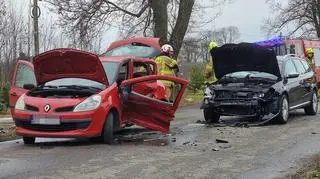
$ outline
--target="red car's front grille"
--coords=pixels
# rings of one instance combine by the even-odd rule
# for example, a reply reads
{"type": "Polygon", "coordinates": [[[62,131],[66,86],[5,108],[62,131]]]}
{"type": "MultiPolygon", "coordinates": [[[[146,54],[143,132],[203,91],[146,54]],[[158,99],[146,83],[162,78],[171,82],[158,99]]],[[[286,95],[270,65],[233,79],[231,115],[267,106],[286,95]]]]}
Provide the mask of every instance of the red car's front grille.
{"type": "Polygon", "coordinates": [[[72,112],[74,110],[75,106],[68,106],[66,107],[57,108],[56,107],[55,112],[72,112]]]}
{"type": "Polygon", "coordinates": [[[38,112],[39,110],[40,109],[36,107],[31,105],[26,104],[25,107],[25,109],[29,111],[38,112]]]}
{"type": "Polygon", "coordinates": [[[14,119],[16,126],[19,127],[30,130],[34,131],[47,132],[57,132],[70,131],[80,129],[87,129],[89,126],[91,122],[92,121],[86,121],[68,122],[64,122],[59,125],[45,125],[35,124],[31,124],[30,120],[28,120],[14,119]]]}

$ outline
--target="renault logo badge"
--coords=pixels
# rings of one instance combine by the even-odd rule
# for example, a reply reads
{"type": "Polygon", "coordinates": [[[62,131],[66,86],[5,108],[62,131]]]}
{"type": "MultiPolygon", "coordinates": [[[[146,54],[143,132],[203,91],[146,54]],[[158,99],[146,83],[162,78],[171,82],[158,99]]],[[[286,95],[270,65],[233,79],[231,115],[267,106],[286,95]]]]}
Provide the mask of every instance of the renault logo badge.
{"type": "Polygon", "coordinates": [[[44,106],[44,110],[45,112],[49,112],[50,108],[51,108],[49,104],[48,104],[44,106]]]}

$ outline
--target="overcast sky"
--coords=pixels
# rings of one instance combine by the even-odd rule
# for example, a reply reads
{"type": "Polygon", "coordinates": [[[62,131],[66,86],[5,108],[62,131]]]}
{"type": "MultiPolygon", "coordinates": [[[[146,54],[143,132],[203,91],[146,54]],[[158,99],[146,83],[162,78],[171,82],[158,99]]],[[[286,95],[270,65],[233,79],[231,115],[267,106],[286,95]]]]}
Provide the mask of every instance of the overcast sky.
{"type": "Polygon", "coordinates": [[[270,12],[269,7],[265,2],[265,0],[233,0],[234,2],[228,5],[223,8],[223,13],[215,22],[216,27],[220,27],[232,25],[238,27],[240,31],[241,35],[241,40],[250,42],[254,41],[263,40],[265,37],[265,33],[261,32],[261,28],[263,21],[263,19],[268,17],[270,12]]]}
{"type": "MultiPolygon", "coordinates": [[[[252,42],[265,39],[265,34],[261,31],[261,27],[264,18],[268,17],[270,15],[270,11],[268,6],[265,2],[265,0],[233,0],[233,3],[224,6],[222,15],[212,23],[210,24],[208,28],[216,28],[228,26],[232,25],[238,27],[240,31],[241,35],[241,40],[243,41],[252,42]]],[[[109,42],[116,40],[118,37],[116,30],[110,30],[104,34],[103,46],[107,47],[111,43],[109,42]]],[[[27,12],[28,8],[27,4],[28,0],[8,0],[16,3],[16,7],[21,6],[21,8],[15,8],[19,13],[23,13],[27,12]]],[[[42,9],[43,13],[41,18],[45,18],[42,16],[52,16],[52,13],[46,10],[45,6],[45,2],[39,2],[39,4],[42,9]]]]}

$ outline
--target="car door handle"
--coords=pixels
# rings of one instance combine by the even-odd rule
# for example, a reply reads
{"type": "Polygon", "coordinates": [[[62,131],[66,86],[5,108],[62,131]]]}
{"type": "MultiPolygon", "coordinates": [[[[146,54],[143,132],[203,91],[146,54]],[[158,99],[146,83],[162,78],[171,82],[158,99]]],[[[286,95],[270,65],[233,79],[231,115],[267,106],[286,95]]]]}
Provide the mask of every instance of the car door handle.
{"type": "Polygon", "coordinates": [[[9,94],[12,96],[17,96],[17,93],[14,92],[14,93],[9,94]]]}

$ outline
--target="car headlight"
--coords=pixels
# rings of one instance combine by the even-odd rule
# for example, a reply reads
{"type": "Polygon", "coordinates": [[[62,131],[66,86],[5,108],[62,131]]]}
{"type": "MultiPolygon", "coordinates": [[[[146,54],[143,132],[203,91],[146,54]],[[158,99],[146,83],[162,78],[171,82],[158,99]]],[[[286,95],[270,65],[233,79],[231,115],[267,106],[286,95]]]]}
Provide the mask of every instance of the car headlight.
{"type": "Polygon", "coordinates": [[[97,95],[94,95],[86,99],[75,107],[74,110],[74,112],[83,112],[92,110],[96,109],[100,106],[101,102],[101,96],[97,95]]]}
{"type": "Polygon", "coordinates": [[[25,106],[24,97],[26,95],[23,95],[19,97],[15,105],[15,109],[18,110],[25,110],[25,106]]]}
{"type": "Polygon", "coordinates": [[[253,98],[262,98],[266,95],[263,93],[258,93],[254,94],[253,98]]]}
{"type": "Polygon", "coordinates": [[[205,89],[204,96],[204,98],[207,99],[214,99],[215,97],[215,91],[211,89],[208,87],[205,89]]]}

